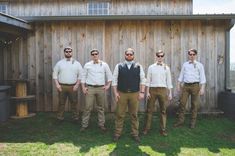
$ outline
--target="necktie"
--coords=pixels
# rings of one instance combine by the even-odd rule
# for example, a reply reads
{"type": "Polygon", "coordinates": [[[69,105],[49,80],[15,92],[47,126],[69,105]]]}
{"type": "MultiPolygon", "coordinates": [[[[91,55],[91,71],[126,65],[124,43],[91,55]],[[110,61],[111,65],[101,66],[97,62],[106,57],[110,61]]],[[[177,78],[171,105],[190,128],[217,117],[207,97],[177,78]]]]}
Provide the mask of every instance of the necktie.
{"type": "Polygon", "coordinates": [[[162,66],[162,63],[158,63],[156,64],[162,66]]]}

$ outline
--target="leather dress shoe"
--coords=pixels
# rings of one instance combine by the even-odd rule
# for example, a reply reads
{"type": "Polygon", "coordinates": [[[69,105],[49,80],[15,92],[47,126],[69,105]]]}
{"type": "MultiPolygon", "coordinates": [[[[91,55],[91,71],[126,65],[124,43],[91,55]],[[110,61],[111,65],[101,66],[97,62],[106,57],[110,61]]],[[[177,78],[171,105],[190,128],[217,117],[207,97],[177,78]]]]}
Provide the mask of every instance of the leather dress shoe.
{"type": "Polygon", "coordinates": [[[101,131],[106,132],[107,130],[108,129],[104,126],[99,126],[99,127],[101,131]]]}
{"type": "Polygon", "coordinates": [[[136,143],[140,143],[140,137],[138,136],[133,136],[133,140],[134,139],[136,143]]]}
{"type": "Polygon", "coordinates": [[[172,126],[176,128],[177,127],[181,127],[183,124],[183,122],[177,122],[172,126]]]}
{"type": "Polygon", "coordinates": [[[82,127],[80,130],[80,132],[82,132],[86,131],[87,127],[82,127]]]}
{"type": "Polygon", "coordinates": [[[161,135],[166,137],[168,135],[166,131],[165,130],[161,130],[160,133],[161,135]]]}
{"type": "Polygon", "coordinates": [[[113,141],[117,142],[120,138],[120,136],[116,135],[113,136],[113,141]]]}
{"type": "Polygon", "coordinates": [[[190,126],[191,129],[194,129],[195,128],[195,124],[191,123],[190,126]]]}
{"type": "Polygon", "coordinates": [[[144,129],[142,133],[144,134],[142,135],[147,135],[149,131],[148,129],[144,129]]]}

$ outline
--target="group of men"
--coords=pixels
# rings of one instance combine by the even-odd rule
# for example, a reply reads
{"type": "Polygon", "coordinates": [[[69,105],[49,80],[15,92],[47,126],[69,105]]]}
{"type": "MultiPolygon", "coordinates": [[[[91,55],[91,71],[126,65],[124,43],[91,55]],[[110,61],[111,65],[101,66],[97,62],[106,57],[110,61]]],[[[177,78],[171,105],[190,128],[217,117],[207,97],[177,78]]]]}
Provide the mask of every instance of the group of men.
{"type": "MultiPolygon", "coordinates": [[[[131,121],[131,135],[136,142],[140,142],[139,133],[139,127],[138,112],[139,100],[147,98],[147,106],[145,126],[143,130],[143,135],[147,135],[151,128],[152,118],[156,100],[159,102],[160,124],[160,134],[167,137],[166,124],[167,117],[166,112],[167,103],[172,99],[172,88],[173,88],[170,69],[168,65],[164,63],[165,53],[160,49],[156,54],[156,62],[148,67],[147,76],[146,80],[143,68],[139,63],[134,61],[135,51],[131,48],[126,49],[124,53],[125,61],[117,64],[114,70],[113,75],[107,63],[99,59],[99,52],[96,48],[90,51],[91,61],[87,62],[82,69],[81,64],[72,57],[72,48],[67,46],[64,50],[64,54],[65,58],[57,62],[53,70],[53,77],[58,91],[59,101],[59,106],[57,116],[58,121],[64,121],[65,104],[67,99],[70,101],[74,121],[79,121],[79,113],[77,107],[77,92],[80,82],[82,87],[82,91],[85,96],[85,105],[82,116],[81,128],[80,131],[84,131],[88,128],[90,116],[94,102],[96,100],[98,116],[98,126],[102,131],[106,131],[105,122],[104,104],[105,102],[105,93],[110,87],[112,85],[116,103],[117,103],[115,119],[115,129],[113,139],[114,141],[118,141],[122,133],[124,120],[125,118],[127,107],[131,121]]],[[[191,117],[190,128],[195,128],[198,107],[199,105],[199,96],[204,94],[206,79],[203,65],[197,61],[196,62],[197,50],[191,49],[187,52],[189,60],[183,64],[178,80],[177,89],[181,94],[178,116],[178,120],[174,125],[174,127],[178,127],[184,125],[184,116],[186,104],[189,96],[191,96],[191,107],[192,113],[191,117]]]]}

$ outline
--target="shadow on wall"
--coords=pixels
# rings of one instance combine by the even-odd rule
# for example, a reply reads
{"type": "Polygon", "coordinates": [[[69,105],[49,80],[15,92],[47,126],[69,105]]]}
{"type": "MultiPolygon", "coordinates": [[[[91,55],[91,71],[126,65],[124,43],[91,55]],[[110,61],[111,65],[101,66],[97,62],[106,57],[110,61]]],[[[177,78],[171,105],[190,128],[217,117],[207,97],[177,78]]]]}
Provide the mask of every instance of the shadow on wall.
{"type": "Polygon", "coordinates": [[[230,70],[230,87],[233,93],[235,93],[235,66],[234,64],[234,69],[232,70],[230,70]]]}

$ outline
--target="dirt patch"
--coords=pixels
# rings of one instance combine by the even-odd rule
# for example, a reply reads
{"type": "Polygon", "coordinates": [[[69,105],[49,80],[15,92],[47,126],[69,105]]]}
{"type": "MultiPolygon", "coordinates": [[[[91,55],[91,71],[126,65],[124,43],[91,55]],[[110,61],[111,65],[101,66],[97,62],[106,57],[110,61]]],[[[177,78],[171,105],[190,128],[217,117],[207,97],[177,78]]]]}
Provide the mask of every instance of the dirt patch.
{"type": "Polygon", "coordinates": [[[0,151],[4,149],[5,146],[6,148],[6,145],[2,143],[0,143],[0,151]]]}

